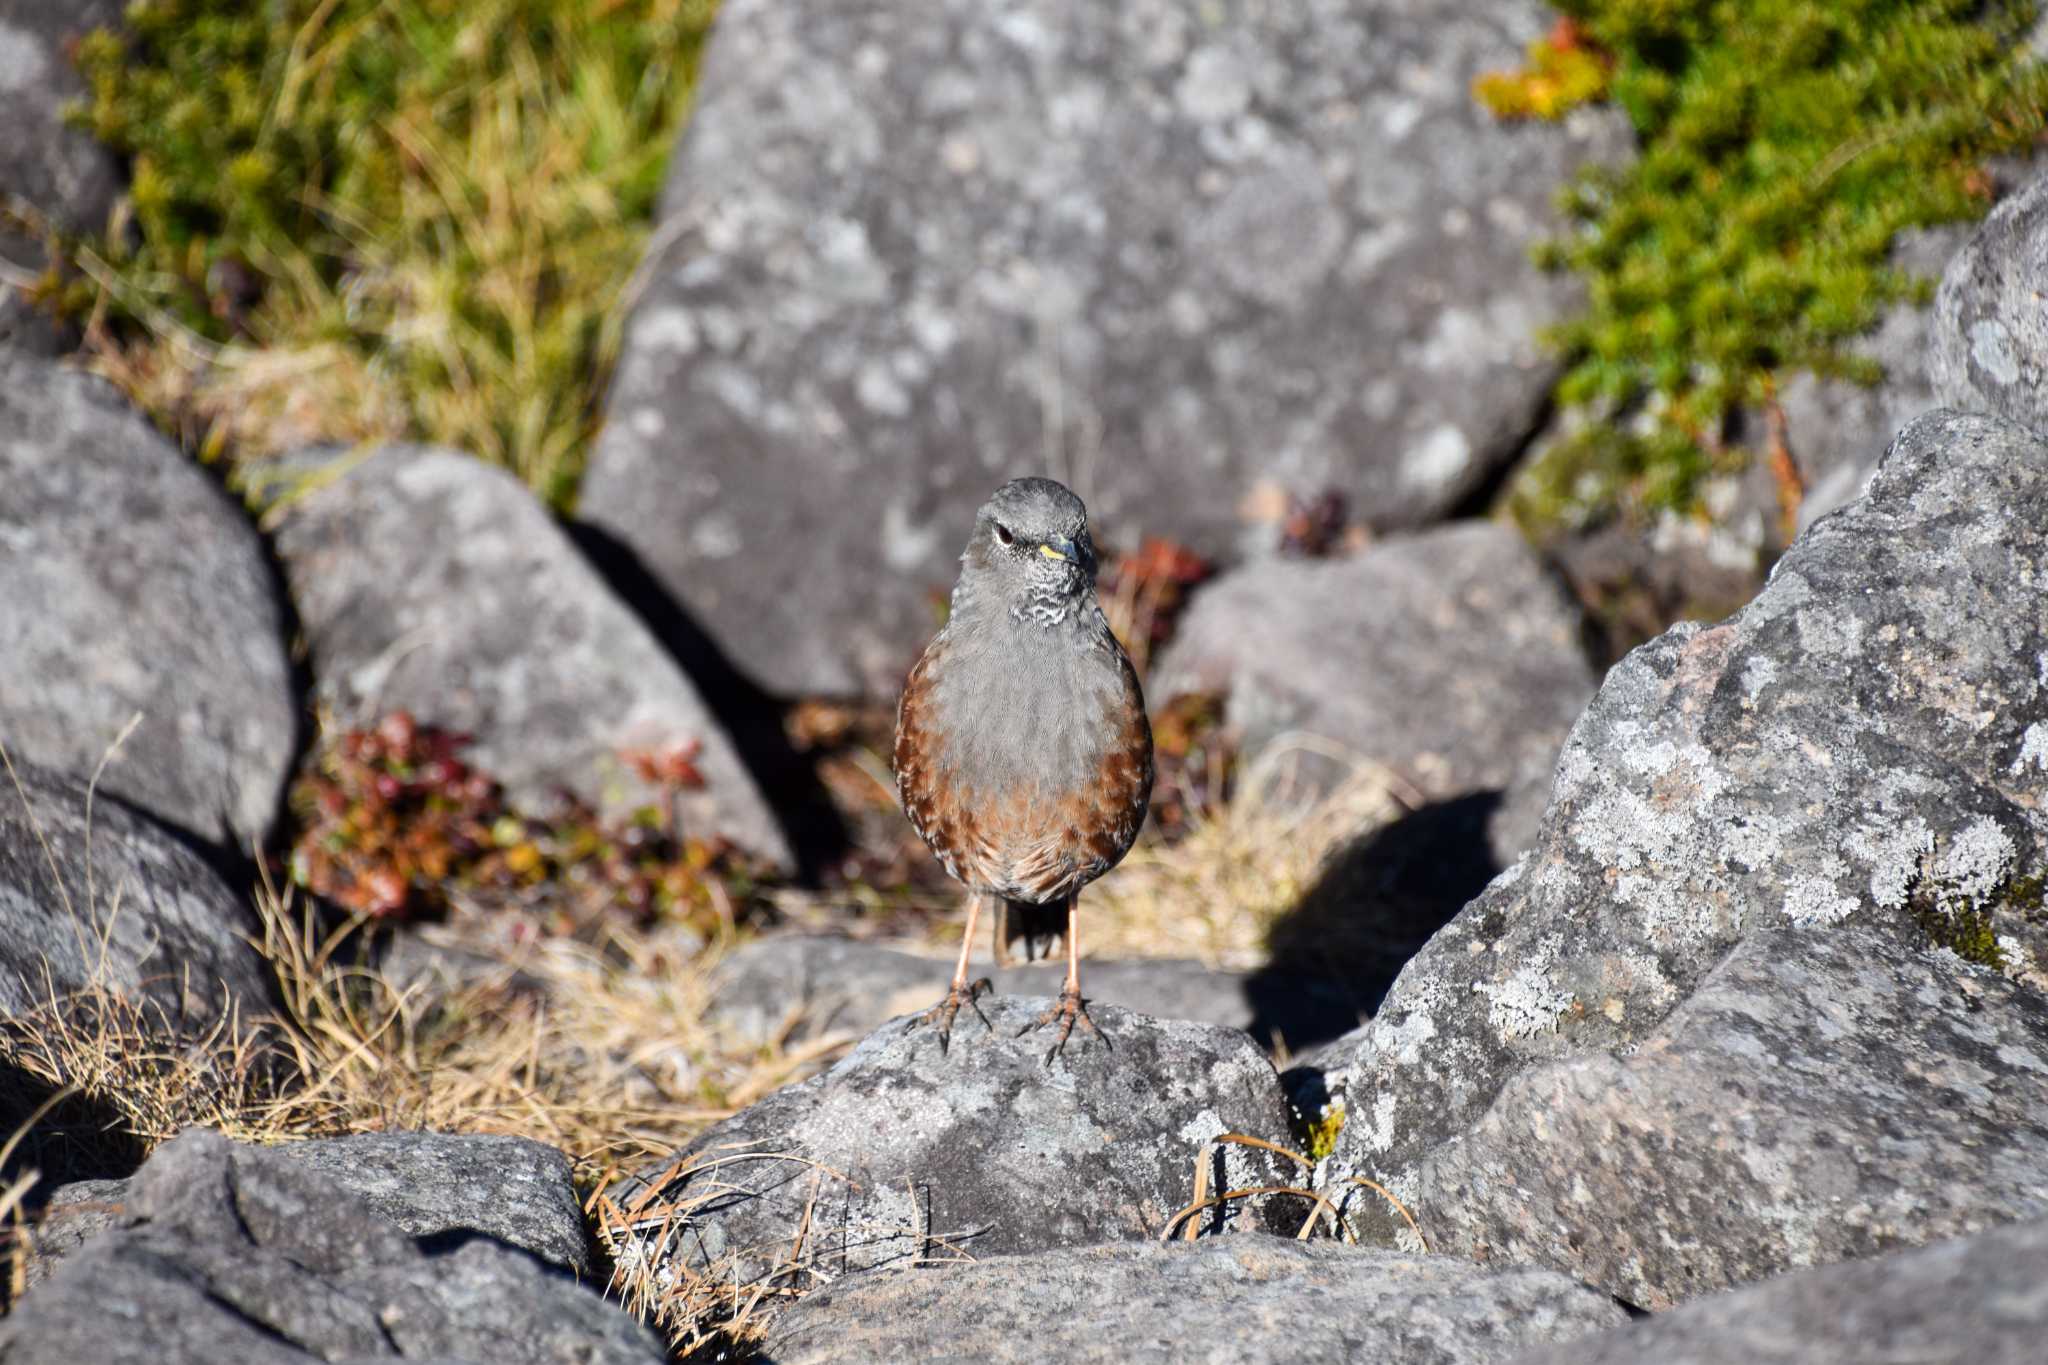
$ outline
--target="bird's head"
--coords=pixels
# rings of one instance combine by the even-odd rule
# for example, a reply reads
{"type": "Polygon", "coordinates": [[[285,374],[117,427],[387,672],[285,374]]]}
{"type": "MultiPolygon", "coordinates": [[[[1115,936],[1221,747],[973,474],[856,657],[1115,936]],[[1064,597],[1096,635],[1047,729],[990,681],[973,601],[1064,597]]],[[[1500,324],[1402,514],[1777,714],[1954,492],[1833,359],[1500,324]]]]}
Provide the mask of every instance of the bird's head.
{"type": "Polygon", "coordinates": [[[1005,483],[978,512],[971,538],[961,557],[963,565],[960,588],[978,602],[1005,605],[1012,615],[1050,625],[1066,618],[1095,583],[1097,561],[1083,502],[1063,485],[1045,478],[1025,477],[1005,483]]]}

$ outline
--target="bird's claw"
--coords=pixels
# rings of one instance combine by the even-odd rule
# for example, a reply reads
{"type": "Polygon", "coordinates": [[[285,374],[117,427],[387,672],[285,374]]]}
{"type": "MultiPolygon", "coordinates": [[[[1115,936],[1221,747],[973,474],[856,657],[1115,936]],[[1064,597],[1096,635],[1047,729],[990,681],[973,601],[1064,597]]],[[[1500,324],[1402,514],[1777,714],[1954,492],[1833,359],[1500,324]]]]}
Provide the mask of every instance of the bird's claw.
{"type": "Polygon", "coordinates": [[[1106,1050],[1114,1050],[1109,1040],[1087,1013],[1085,1000],[1077,991],[1063,990],[1056,1002],[1037,1018],[1018,1031],[1016,1036],[1020,1037],[1057,1020],[1060,1024],[1058,1035],[1045,1057],[1045,1065],[1050,1067],[1054,1058],[1063,1055],[1063,1049],[1077,1022],[1102,1042],[1106,1050]]]}
{"type": "Polygon", "coordinates": [[[943,999],[931,1008],[922,1018],[923,1023],[937,1025],[942,1055],[948,1053],[951,1030],[955,1017],[963,1005],[970,1007],[991,1035],[995,1030],[977,1002],[981,996],[992,992],[992,984],[988,978],[981,978],[970,984],[955,981],[943,999]]]}

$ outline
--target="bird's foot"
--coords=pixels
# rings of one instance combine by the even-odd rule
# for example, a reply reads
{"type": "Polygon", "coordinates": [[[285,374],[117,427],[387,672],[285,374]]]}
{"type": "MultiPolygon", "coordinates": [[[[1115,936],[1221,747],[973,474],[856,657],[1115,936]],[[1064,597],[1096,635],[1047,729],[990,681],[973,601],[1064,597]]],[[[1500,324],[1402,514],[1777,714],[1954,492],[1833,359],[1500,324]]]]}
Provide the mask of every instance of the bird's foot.
{"type": "Polygon", "coordinates": [[[956,980],[951,986],[946,996],[923,1016],[921,1022],[937,1026],[942,1055],[948,1050],[952,1025],[956,1016],[963,1005],[971,1009],[992,1035],[993,1026],[978,1005],[978,997],[992,992],[992,983],[986,978],[981,978],[970,984],[956,980]]]}
{"type": "Polygon", "coordinates": [[[1102,1042],[1105,1048],[1113,1050],[1107,1037],[1088,1015],[1085,1001],[1077,990],[1064,989],[1053,1005],[1037,1018],[1018,1032],[1019,1037],[1056,1021],[1059,1025],[1058,1035],[1045,1057],[1045,1065],[1050,1066],[1054,1058],[1063,1054],[1063,1049],[1077,1022],[1088,1032],[1102,1042]]]}

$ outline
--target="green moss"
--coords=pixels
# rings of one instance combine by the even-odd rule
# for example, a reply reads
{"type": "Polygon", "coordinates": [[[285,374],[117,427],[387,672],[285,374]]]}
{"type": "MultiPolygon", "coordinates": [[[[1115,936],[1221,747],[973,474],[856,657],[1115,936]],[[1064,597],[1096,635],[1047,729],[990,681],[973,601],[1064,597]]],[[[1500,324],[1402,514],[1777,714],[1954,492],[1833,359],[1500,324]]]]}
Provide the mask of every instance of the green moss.
{"type": "Polygon", "coordinates": [[[558,503],[571,497],[619,331],[620,293],[637,262],[715,4],[704,0],[138,0],[127,9],[124,34],[95,33],[76,54],[92,95],[80,121],[132,160],[132,231],[75,246],[93,287],[71,301],[106,306],[115,325],[109,367],[173,428],[246,457],[311,439],[407,436],[448,443],[509,466],[558,503]]]}
{"type": "Polygon", "coordinates": [[[1333,1150],[1346,1118],[1346,1112],[1342,1102],[1332,1102],[1321,1116],[1306,1125],[1304,1134],[1306,1153],[1312,1161],[1320,1161],[1333,1150]]]}
{"type": "Polygon", "coordinates": [[[2048,68],[2027,58],[2023,42],[2033,5],[1926,0],[1560,0],[1614,62],[1611,93],[1640,134],[1641,154],[1628,168],[1590,170],[1570,187],[1563,202],[1577,230],[1542,249],[1543,263],[1584,277],[1589,306],[1552,337],[1570,361],[1556,398],[1590,418],[1581,431],[1534,464],[1510,498],[1522,522],[1543,527],[1623,508],[1689,507],[1705,474],[1744,458],[1725,447],[1730,414],[1772,405],[1781,377],[1799,369],[1869,383],[1880,375],[1846,348],[1892,304],[1925,298],[1929,284],[1890,267],[1887,252],[1899,231],[1977,216],[1986,208],[1985,158],[2026,147],[2042,130],[2048,102],[2048,68]]]}
{"type": "Polygon", "coordinates": [[[1998,940],[1999,920],[2015,917],[2031,923],[2040,923],[2044,914],[2044,889],[2048,889],[2048,875],[2039,874],[2012,878],[1979,901],[1940,901],[1929,886],[1917,886],[1907,903],[1915,921],[1932,945],[1952,950],[1967,961],[2003,972],[2010,964],[1998,940]]]}

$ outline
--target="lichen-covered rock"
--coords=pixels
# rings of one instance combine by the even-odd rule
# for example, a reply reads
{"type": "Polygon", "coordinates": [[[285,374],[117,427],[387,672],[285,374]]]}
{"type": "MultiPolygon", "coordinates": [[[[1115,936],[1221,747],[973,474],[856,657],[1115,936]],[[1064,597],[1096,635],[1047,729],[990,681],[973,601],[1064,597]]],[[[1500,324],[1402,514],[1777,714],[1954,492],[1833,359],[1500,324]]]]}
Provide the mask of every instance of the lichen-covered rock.
{"type": "Polygon", "coordinates": [[[1818,1361],[1969,1361],[1977,1365],[2029,1365],[2039,1359],[2048,1329],[2048,1221],[2035,1220],[1888,1256],[1789,1274],[1748,1288],[1695,1301],[1631,1327],[1517,1354],[1512,1365],[1637,1365],[1646,1361],[1683,1362],[1687,1365],[1805,1365],[1818,1361]]]}
{"type": "Polygon", "coordinates": [[[1570,304],[1573,282],[1532,268],[1528,246],[1554,228],[1553,191],[1588,156],[1620,155],[1628,136],[1615,110],[1578,110],[1561,124],[1499,123],[1470,96],[1474,75],[1511,64],[1554,19],[1536,0],[1319,0],[1282,6],[1034,0],[995,11],[984,4],[734,0],[723,7],[663,207],[662,253],[632,319],[580,513],[627,545],[759,685],[773,694],[892,693],[934,621],[927,593],[948,586],[975,507],[1005,478],[1032,470],[1064,478],[1085,498],[1108,544],[1164,532],[1216,553],[1240,539],[1239,503],[1263,480],[1305,496],[1336,488],[1375,526],[1414,525],[1442,515],[1516,449],[1538,420],[1555,370],[1536,333],[1570,304]]]}
{"type": "Polygon", "coordinates": [[[1623,1056],[1602,1053],[1521,1071],[1507,1083],[1479,1124],[1423,1161],[1414,1208],[1431,1248],[1444,1253],[1550,1266],[1652,1311],[1795,1268],[1861,1258],[2018,1219],[2048,1217],[2048,998],[1946,952],[1904,944],[1896,934],[1847,928],[1766,931],[1744,940],[1660,1027],[1623,1056]]]}
{"type": "Polygon", "coordinates": [[[331,1178],[412,1237],[450,1239],[479,1232],[580,1275],[590,1271],[589,1238],[567,1156],[555,1148],[530,1139],[511,1136],[422,1132],[367,1133],[298,1143],[281,1148],[295,1160],[331,1178]]]}
{"type": "Polygon", "coordinates": [[[200,1129],[181,1136],[152,1156],[133,1179],[121,1223],[69,1257],[0,1324],[0,1362],[89,1361],[116,1365],[209,1365],[224,1360],[283,1363],[365,1359],[465,1359],[524,1364],[655,1365],[667,1356],[644,1328],[565,1273],[483,1236],[442,1251],[416,1242],[340,1184],[280,1151],[235,1144],[200,1129]]]}
{"type": "MultiPolygon", "coordinates": [[[[1580,613],[1519,535],[1505,525],[1473,521],[1383,541],[1350,558],[1318,561],[1269,559],[1232,572],[1199,590],[1154,671],[1147,693],[1156,707],[1188,692],[1227,692],[1227,721],[1252,754],[1284,736],[1312,735],[1362,759],[1392,768],[1426,798],[1441,802],[1481,792],[1499,793],[1480,855],[1512,863],[1536,831],[1559,747],[1597,685],[1582,646],[1580,613]]],[[[1328,763],[1313,751],[1301,753],[1307,778],[1329,777],[1328,763]]]]}
{"type": "Polygon", "coordinates": [[[361,726],[396,709],[474,737],[473,759],[528,808],[545,808],[563,788],[614,814],[657,799],[622,756],[697,741],[705,787],[680,793],[678,804],[686,830],[721,835],[777,866],[791,860],[786,837],[730,740],[691,683],[638,617],[616,598],[542,506],[510,474],[453,451],[397,445],[380,449],[290,505],[276,540],[313,653],[317,696],[343,724],[361,726]]]}
{"type": "MultiPolygon", "coordinates": [[[[274,1151],[333,1181],[394,1227],[431,1247],[447,1247],[481,1234],[581,1276],[591,1271],[590,1242],[568,1159],[552,1146],[520,1137],[418,1131],[359,1134],[283,1144],[274,1151]]],[[[52,1264],[102,1232],[119,1225],[130,1201],[132,1180],[85,1180],[59,1187],[36,1226],[30,1276],[40,1280],[52,1264]]]]}
{"type": "Polygon", "coordinates": [[[1348,1076],[1347,1120],[1333,1158],[1339,1171],[1385,1179],[1403,1197],[1417,1194],[1421,1160],[1475,1124],[1506,1082],[1530,1065],[1628,1047],[1647,1038],[1733,945],[1761,929],[1865,924],[1918,944],[1934,937],[2037,985],[2048,962],[2048,928],[2035,903],[2048,825],[2048,621],[2040,594],[2048,576],[2048,444],[1997,418],[1938,411],[1914,422],[1896,440],[1866,497],[1818,523],[1793,545],[1756,601],[1719,626],[1681,625],[1617,664],[1566,744],[1538,842],[1408,963],[1352,1057],[1333,1063],[1348,1076]]]}
{"type": "Polygon", "coordinates": [[[1621,1324],[1626,1316],[1614,1303],[1557,1274],[1527,1269],[1492,1271],[1447,1257],[1415,1258],[1330,1243],[1241,1238],[1184,1245],[1107,1245],[985,1259],[937,1270],[887,1270],[835,1282],[802,1299],[774,1325],[763,1352],[780,1365],[837,1365],[871,1361],[973,1358],[997,1365],[1035,1365],[1039,1362],[1149,1362],[1224,1365],[1457,1365],[1498,1360],[1522,1346],[1569,1340],[1621,1324]]]}
{"type": "Polygon", "coordinates": [[[249,941],[260,933],[252,909],[212,867],[166,831],[103,794],[90,804],[83,784],[15,759],[13,780],[0,771],[0,1014],[14,1015],[91,986],[153,1005],[150,1022],[174,1031],[196,1030],[214,1022],[230,1004],[247,1020],[270,1008],[272,983],[267,965],[249,941]]]}
{"type": "Polygon", "coordinates": [[[2048,312],[2041,303],[2048,290],[2048,176],[1998,205],[1949,264],[1937,292],[1930,366],[1939,399],[1960,408],[1996,413],[2048,436],[2048,312]]]}
{"type": "MultiPolygon", "coordinates": [[[[778,1037],[807,1038],[830,1032],[867,1033],[896,1015],[929,1007],[944,991],[952,963],[871,943],[809,934],[762,938],[738,948],[720,967],[720,982],[707,1017],[736,1038],[758,1046],[778,1037]]],[[[1144,1014],[1244,1030],[1266,1047],[1282,1040],[1294,1051],[1334,1038],[1359,1023],[1359,1008],[1339,982],[1280,973],[1228,971],[1185,960],[1088,961],[1085,980],[1092,996],[1144,1014]]],[[[987,970],[994,991],[1005,996],[1056,994],[1066,969],[1060,961],[1041,961],[987,970]]]]}
{"type": "MultiPolygon", "coordinates": [[[[985,997],[979,1002],[993,1031],[964,1009],[944,1053],[935,1031],[911,1015],[879,1028],[829,1071],[761,1101],[706,1132],[674,1162],[662,1162],[611,1191],[628,1222],[600,1228],[623,1272],[667,1285],[692,1275],[723,1284],[812,1284],[812,1268],[830,1275],[940,1256],[980,1257],[1107,1241],[1154,1239],[1193,1197],[1194,1168],[1207,1140],[1230,1131],[1284,1144],[1290,1140],[1289,1114],[1272,1066],[1245,1034],[1200,1024],[1152,1019],[1097,1001],[1089,1009],[1111,1046],[1079,1030],[1050,1064],[1044,1031],[1016,1036],[1052,1002],[1043,998],[985,997]]],[[[1263,1153],[1229,1145],[1210,1157],[1225,1189],[1286,1182],[1300,1175],[1263,1153]]],[[[1203,1222],[1296,1228],[1308,1210],[1305,1201],[1287,1197],[1232,1205],[1203,1222]]]]}
{"type": "Polygon", "coordinates": [[[0,626],[0,733],[11,753],[85,779],[94,773],[135,715],[142,720],[103,769],[99,787],[198,837],[242,850],[268,839],[297,743],[297,716],[275,586],[254,528],[209,479],[100,379],[0,348],[0,626]]]}
{"type": "MultiPolygon", "coordinates": [[[[70,45],[95,27],[119,20],[121,0],[11,0],[0,15],[0,129],[6,130],[0,141],[0,261],[33,276],[48,265],[40,233],[8,220],[26,212],[59,232],[78,233],[102,229],[122,183],[113,154],[64,119],[66,105],[88,93],[68,54],[70,45]]],[[[46,354],[59,350],[66,339],[47,317],[34,309],[7,279],[0,276],[0,346],[46,354]]]]}

